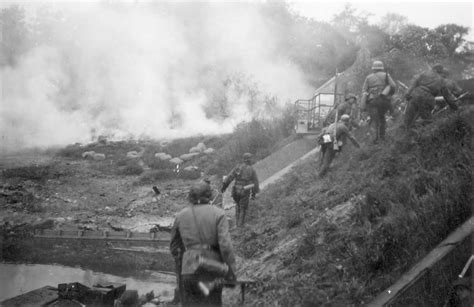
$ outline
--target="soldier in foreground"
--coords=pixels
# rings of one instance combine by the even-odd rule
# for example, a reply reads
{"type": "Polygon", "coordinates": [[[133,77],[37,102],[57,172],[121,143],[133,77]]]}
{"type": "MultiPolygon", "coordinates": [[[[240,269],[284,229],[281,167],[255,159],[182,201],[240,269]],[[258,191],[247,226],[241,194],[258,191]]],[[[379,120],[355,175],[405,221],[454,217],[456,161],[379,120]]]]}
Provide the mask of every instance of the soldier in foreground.
{"type": "Polygon", "coordinates": [[[199,287],[200,283],[212,282],[217,278],[224,278],[230,281],[235,281],[235,257],[229,231],[228,221],[223,210],[208,203],[213,195],[209,184],[202,182],[193,186],[189,192],[188,199],[191,205],[183,209],[177,215],[171,233],[170,250],[174,258],[182,256],[182,263],[180,271],[180,297],[182,306],[222,306],[222,285],[218,285],[208,293],[203,293],[199,287]],[[203,262],[217,264],[218,270],[201,266],[203,262]]]}
{"type": "Polygon", "coordinates": [[[391,96],[394,92],[396,87],[395,83],[388,73],[384,71],[384,64],[380,61],[374,61],[372,67],[372,73],[367,76],[364,82],[362,90],[362,95],[366,97],[366,108],[369,113],[371,119],[371,123],[375,126],[375,137],[373,141],[375,144],[380,140],[384,140],[385,136],[386,124],[385,114],[389,111],[393,114],[394,112],[391,103],[391,96]]]}
{"type": "Polygon", "coordinates": [[[259,191],[259,183],[257,175],[251,164],[252,155],[250,153],[246,153],[242,156],[244,162],[238,165],[226,176],[220,192],[224,193],[229,184],[235,179],[234,185],[232,189],[232,197],[236,204],[236,209],[235,213],[236,217],[236,226],[243,226],[245,222],[245,218],[249,203],[249,198],[255,199],[256,195],[259,191]]]}
{"type": "Polygon", "coordinates": [[[346,114],[342,116],[340,121],[332,124],[329,126],[323,129],[322,133],[318,136],[318,141],[321,146],[320,171],[318,176],[322,177],[326,174],[337,152],[341,151],[343,146],[346,142],[346,139],[349,138],[355,147],[361,148],[359,144],[349,130],[349,124],[350,116],[346,114]]]}
{"type": "Polygon", "coordinates": [[[457,110],[456,99],[449,90],[446,81],[442,75],[445,71],[443,66],[439,64],[435,64],[431,70],[426,71],[415,77],[405,96],[408,103],[407,109],[405,114],[404,123],[406,129],[410,129],[418,117],[421,117],[426,123],[431,121],[432,115],[432,111],[435,105],[435,96],[442,95],[452,110],[457,110]]]}

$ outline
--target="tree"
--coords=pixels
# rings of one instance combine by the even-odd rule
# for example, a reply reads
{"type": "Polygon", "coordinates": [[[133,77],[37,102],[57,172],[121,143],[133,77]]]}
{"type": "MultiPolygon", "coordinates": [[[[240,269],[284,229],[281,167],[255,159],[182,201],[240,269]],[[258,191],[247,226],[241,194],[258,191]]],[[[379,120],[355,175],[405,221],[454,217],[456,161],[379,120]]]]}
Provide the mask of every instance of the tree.
{"type": "Polygon", "coordinates": [[[443,44],[446,49],[448,56],[452,56],[465,40],[464,41],[463,37],[468,34],[469,28],[454,24],[444,24],[446,25],[441,25],[434,29],[435,35],[438,40],[443,44]]]}
{"type": "Polygon", "coordinates": [[[399,46],[399,48],[406,51],[410,54],[416,56],[424,56],[428,55],[429,51],[429,46],[427,40],[429,33],[428,29],[419,26],[413,25],[407,25],[401,32],[399,36],[396,36],[396,40],[397,41],[393,42],[395,46],[399,46]]]}
{"type": "Polygon", "coordinates": [[[408,21],[407,17],[404,16],[399,14],[393,13],[388,13],[382,17],[380,24],[380,28],[389,35],[392,36],[398,34],[400,34],[403,29],[408,25],[408,21]]]}
{"type": "Polygon", "coordinates": [[[0,12],[0,33],[1,37],[0,42],[0,66],[7,65],[12,66],[16,64],[17,58],[29,49],[29,31],[25,19],[25,12],[23,8],[17,5],[15,5],[2,9],[0,12]]]}

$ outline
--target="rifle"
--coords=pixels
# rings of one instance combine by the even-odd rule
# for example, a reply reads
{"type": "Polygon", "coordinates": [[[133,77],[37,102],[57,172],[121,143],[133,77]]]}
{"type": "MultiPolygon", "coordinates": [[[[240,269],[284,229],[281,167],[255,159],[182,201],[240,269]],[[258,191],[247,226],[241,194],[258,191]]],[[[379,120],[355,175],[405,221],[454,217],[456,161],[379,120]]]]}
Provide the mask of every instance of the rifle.
{"type": "Polygon", "coordinates": [[[244,304],[245,300],[245,289],[246,285],[251,284],[255,284],[255,281],[251,280],[236,280],[234,281],[226,280],[222,278],[218,278],[214,280],[209,282],[207,282],[199,281],[198,285],[200,290],[203,294],[203,295],[208,296],[213,289],[219,286],[228,287],[234,287],[240,285],[241,291],[241,298],[242,302],[240,303],[244,304]]]}
{"type": "MultiPolygon", "coordinates": [[[[337,129],[336,129],[338,118],[338,110],[336,106],[336,111],[334,124],[335,124],[334,134],[333,149],[337,151],[338,149],[339,151],[339,147],[336,136],[337,136],[337,129]]],[[[337,77],[338,73],[337,72],[337,67],[336,69],[335,81],[334,90],[334,104],[336,104],[337,92],[337,77]]]]}

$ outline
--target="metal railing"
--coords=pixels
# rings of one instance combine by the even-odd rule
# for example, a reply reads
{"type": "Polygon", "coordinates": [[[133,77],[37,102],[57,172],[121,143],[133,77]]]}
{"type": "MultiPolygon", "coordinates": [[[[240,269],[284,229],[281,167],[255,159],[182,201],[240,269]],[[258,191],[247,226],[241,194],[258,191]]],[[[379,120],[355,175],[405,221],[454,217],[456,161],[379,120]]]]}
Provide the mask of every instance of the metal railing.
{"type": "MultiPolygon", "coordinates": [[[[308,99],[299,99],[294,102],[295,108],[297,121],[296,126],[296,134],[314,133],[322,127],[324,119],[333,107],[336,102],[334,101],[335,95],[334,93],[316,93],[312,98],[308,99]]],[[[344,96],[343,94],[337,93],[337,100],[344,96]]]]}

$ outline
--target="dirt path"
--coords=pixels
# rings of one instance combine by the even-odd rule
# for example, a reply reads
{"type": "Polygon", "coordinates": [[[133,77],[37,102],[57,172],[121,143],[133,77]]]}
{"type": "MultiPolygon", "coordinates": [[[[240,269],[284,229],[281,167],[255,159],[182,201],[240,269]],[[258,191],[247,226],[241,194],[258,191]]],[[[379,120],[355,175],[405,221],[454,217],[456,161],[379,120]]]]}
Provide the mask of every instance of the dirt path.
{"type": "MultiPolygon", "coordinates": [[[[281,178],[295,165],[301,161],[315,154],[319,149],[316,145],[316,136],[307,136],[296,140],[287,145],[264,159],[259,161],[253,165],[254,168],[257,173],[260,183],[260,188],[263,189],[270,184],[275,182],[281,178]]],[[[223,198],[224,206],[229,216],[233,216],[234,214],[233,210],[234,204],[231,195],[231,186],[224,194],[223,198]]]]}

